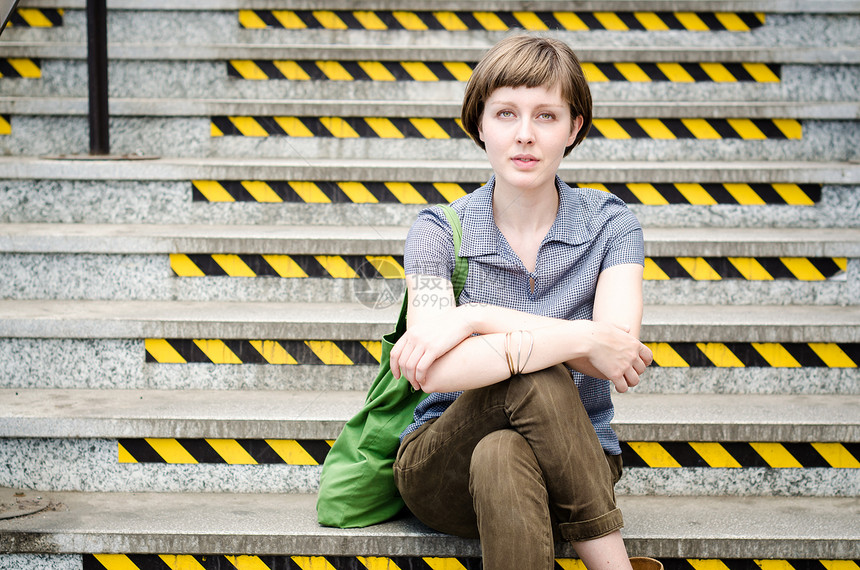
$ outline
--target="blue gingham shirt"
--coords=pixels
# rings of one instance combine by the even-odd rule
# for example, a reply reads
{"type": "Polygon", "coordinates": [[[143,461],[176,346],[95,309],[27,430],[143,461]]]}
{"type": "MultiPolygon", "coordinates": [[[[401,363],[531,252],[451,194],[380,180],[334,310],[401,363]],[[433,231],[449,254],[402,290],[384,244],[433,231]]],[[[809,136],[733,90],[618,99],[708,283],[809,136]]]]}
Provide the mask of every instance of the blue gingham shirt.
{"type": "MultiPolygon", "coordinates": [[[[591,319],[597,280],[601,271],[615,265],[635,263],[645,265],[642,229],[637,219],[620,199],[609,193],[592,189],[572,188],[557,178],[556,183],[559,195],[559,207],[556,220],[539,246],[535,271],[529,272],[494,223],[492,200],[494,180],[451,204],[462,221],[463,237],[460,255],[468,260],[468,277],[457,304],[484,303],[529,313],[569,320],[591,319]],[[534,292],[530,287],[530,279],[534,281],[534,292]]],[[[404,257],[405,273],[427,275],[451,279],[455,260],[451,227],[439,206],[421,210],[407,237],[404,257]]],[[[617,437],[610,425],[614,413],[610,393],[611,383],[570,370],[582,400],[603,448],[610,454],[617,455],[621,452],[617,437]]],[[[415,409],[414,422],[402,433],[402,438],[430,419],[439,417],[462,392],[431,393],[415,409]]]]}

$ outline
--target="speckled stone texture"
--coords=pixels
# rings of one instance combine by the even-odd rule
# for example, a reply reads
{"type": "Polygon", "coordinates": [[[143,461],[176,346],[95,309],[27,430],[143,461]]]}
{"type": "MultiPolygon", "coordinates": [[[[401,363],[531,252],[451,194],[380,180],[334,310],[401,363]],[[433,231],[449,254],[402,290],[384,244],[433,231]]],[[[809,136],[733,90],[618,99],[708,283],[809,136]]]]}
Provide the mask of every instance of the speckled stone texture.
{"type": "MultiPolygon", "coordinates": [[[[99,181],[0,180],[0,223],[143,223],[260,224],[267,225],[312,223],[334,225],[372,225],[384,220],[387,225],[410,226],[423,205],[379,204],[320,204],[239,202],[235,203],[192,202],[191,181],[141,182],[99,181]]],[[[632,204],[631,208],[645,227],[855,227],[860,225],[860,186],[824,186],[820,203],[814,206],[740,206],[724,205],[706,206],[672,205],[651,206],[632,204]]],[[[573,165],[578,160],[575,153],[569,160],[573,165]]],[[[573,183],[586,181],[568,180],[573,183]]]]}
{"type": "MultiPolygon", "coordinates": [[[[318,490],[320,466],[191,464],[127,464],[118,462],[116,439],[21,439],[9,438],[0,440],[0,486],[51,491],[157,492],[280,492],[306,493],[318,490]]],[[[728,495],[850,497],[860,494],[860,471],[851,469],[808,468],[800,469],[631,468],[627,470],[615,490],[621,495],[660,495],[711,496],[728,495]]]]}
{"type": "MultiPolygon", "coordinates": [[[[346,139],[324,138],[210,136],[210,122],[207,117],[167,118],[112,117],[111,122],[111,148],[113,153],[185,157],[220,156],[271,157],[306,159],[336,156],[348,159],[362,159],[368,157],[442,159],[482,160],[484,153],[468,139],[438,141],[415,139],[389,140],[370,138],[346,139]]],[[[860,155],[860,130],[855,122],[803,120],[803,140],[651,140],[647,139],[625,140],[588,139],[576,150],[576,157],[583,160],[774,160],[785,161],[808,160],[856,160],[860,155]]],[[[39,155],[87,153],[89,143],[85,117],[12,116],[12,135],[0,137],[0,153],[12,155],[39,155]]]]}
{"type": "Polygon", "coordinates": [[[26,488],[44,491],[162,492],[177,491],[208,492],[263,492],[306,493],[317,490],[321,466],[259,465],[119,463],[117,441],[106,439],[8,439],[0,439],[0,487],[26,488]]]}
{"type": "Polygon", "coordinates": [[[0,570],[81,570],[83,566],[82,558],[80,555],[68,554],[0,554],[0,570]]]}
{"type": "MultiPolygon", "coordinates": [[[[461,101],[466,83],[448,81],[433,82],[401,81],[397,83],[365,81],[330,81],[244,80],[227,76],[227,63],[220,61],[131,61],[115,60],[109,63],[109,96],[120,98],[166,98],[287,99],[302,100],[322,97],[335,100],[448,101],[461,101]]],[[[845,101],[856,100],[860,91],[860,69],[856,66],[832,64],[821,65],[782,64],[781,82],[766,83],[744,82],[708,82],[686,83],[656,82],[592,82],[590,86],[595,103],[614,101],[647,100],[690,100],[733,101],[741,100],[776,101],[845,101]]],[[[42,77],[38,79],[16,79],[0,83],[0,92],[3,96],[42,97],[60,96],[86,98],[86,61],[46,60],[42,61],[42,77]]]]}
{"type": "Polygon", "coordinates": [[[220,365],[200,363],[185,365],[146,363],[143,340],[13,339],[0,339],[0,385],[10,388],[77,388],[116,389],[133,388],[173,389],[264,389],[317,390],[339,389],[344,390],[367,390],[377,370],[376,366],[333,366],[220,365]]]}
{"type": "MultiPolygon", "coordinates": [[[[0,254],[0,272],[5,278],[0,284],[0,298],[11,299],[188,300],[331,302],[389,302],[401,299],[405,283],[401,280],[367,279],[288,279],[277,277],[177,277],[171,269],[168,255],[24,254],[0,254]]],[[[690,279],[645,282],[644,295],[647,304],[792,304],[851,305],[860,297],[860,260],[852,259],[846,272],[820,283],[789,280],[763,281],[726,280],[720,281],[694,281],[690,279]]]]}
{"type": "MultiPolygon", "coordinates": [[[[182,389],[217,389],[367,390],[376,372],[376,366],[311,366],[180,364],[145,363],[143,340],[23,339],[0,339],[0,388],[85,388],[102,389],[123,388],[182,389]]],[[[860,394],[856,369],[805,368],[801,369],[773,368],[649,368],[636,390],[644,393],[801,394],[860,394]]]]}

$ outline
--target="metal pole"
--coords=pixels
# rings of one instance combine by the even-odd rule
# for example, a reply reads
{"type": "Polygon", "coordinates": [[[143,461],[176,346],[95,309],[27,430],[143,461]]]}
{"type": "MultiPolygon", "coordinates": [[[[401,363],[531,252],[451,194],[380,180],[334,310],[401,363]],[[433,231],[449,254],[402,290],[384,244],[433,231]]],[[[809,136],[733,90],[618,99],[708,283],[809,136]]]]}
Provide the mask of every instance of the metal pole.
{"type": "Polygon", "coordinates": [[[2,33],[15,10],[19,0],[0,0],[0,35],[2,33]]]}
{"type": "Polygon", "coordinates": [[[90,148],[90,155],[106,155],[110,154],[109,131],[108,86],[107,53],[107,15],[106,0],[87,0],[88,54],[90,148]]]}

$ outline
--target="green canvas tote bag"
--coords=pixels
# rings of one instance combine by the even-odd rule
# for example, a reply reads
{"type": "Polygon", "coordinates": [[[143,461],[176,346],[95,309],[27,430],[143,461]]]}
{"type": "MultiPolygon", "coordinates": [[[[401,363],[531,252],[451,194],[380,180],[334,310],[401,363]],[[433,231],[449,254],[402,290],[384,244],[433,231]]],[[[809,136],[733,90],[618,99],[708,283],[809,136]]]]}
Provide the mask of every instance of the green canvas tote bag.
{"type": "MultiPolygon", "coordinates": [[[[382,522],[396,515],[405,506],[394,484],[393,467],[401,433],[413,420],[415,406],[428,395],[412,389],[406,378],[394,379],[389,364],[389,351],[406,330],[407,292],[404,296],[395,331],[383,336],[379,371],[368,393],[363,409],[347,422],[324,461],[317,504],[318,521],[321,525],[343,528],[362,527],[382,522]]],[[[462,291],[468,271],[468,261],[458,256],[463,235],[459,218],[451,206],[442,205],[453,231],[456,260],[452,281],[456,300],[462,291]]]]}

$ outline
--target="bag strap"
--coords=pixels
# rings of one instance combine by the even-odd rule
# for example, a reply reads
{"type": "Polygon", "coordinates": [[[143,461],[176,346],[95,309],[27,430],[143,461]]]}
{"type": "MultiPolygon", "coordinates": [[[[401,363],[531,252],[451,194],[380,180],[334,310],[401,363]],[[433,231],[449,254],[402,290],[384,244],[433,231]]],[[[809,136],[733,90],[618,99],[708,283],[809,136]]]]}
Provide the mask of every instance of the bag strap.
{"type": "Polygon", "coordinates": [[[443,211],[448,219],[453,231],[453,238],[455,257],[455,265],[452,277],[452,283],[454,291],[455,303],[464,288],[468,272],[468,260],[460,256],[460,251],[462,243],[462,230],[461,221],[455,210],[449,205],[441,203],[440,207],[443,211]]]}
{"type": "MultiPolygon", "coordinates": [[[[461,222],[458,215],[454,209],[445,203],[439,205],[445,214],[453,230],[453,237],[455,257],[455,265],[451,280],[453,284],[455,305],[464,287],[468,272],[468,260],[459,256],[459,252],[462,244],[462,229],[461,222]]],[[[408,302],[408,291],[404,291],[400,313],[396,325],[395,333],[396,339],[406,331],[406,321],[408,302]]]]}

